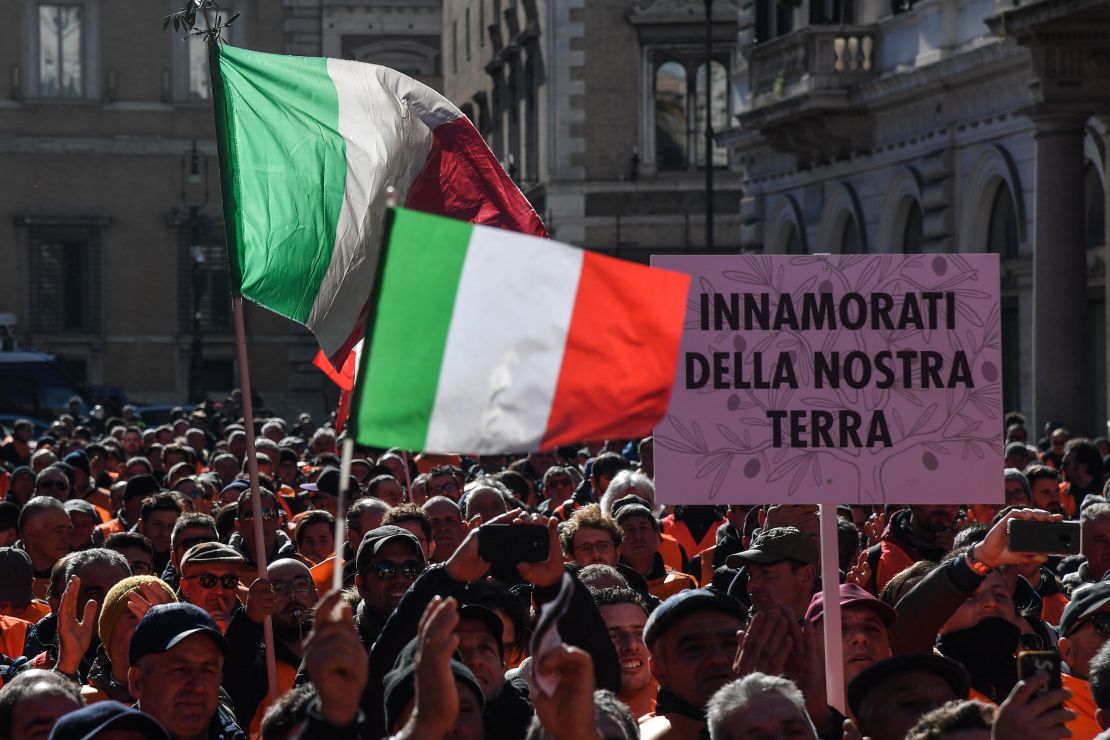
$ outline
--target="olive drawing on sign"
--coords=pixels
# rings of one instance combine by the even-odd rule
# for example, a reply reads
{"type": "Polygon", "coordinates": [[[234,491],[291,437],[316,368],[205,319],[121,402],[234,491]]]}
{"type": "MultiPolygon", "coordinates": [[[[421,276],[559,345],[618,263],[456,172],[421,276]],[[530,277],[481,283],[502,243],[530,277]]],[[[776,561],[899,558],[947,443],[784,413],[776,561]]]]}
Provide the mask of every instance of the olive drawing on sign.
{"type": "Polygon", "coordinates": [[[744,352],[746,348],[746,342],[743,336],[738,335],[733,338],[733,344],[736,351],[740,352],[744,352]]]}
{"type": "Polygon", "coordinates": [[[984,362],[981,369],[981,372],[984,379],[989,382],[995,382],[999,376],[998,368],[992,362],[984,362]]]}
{"type": "Polygon", "coordinates": [[[727,407],[729,411],[738,411],[741,402],[738,394],[733,393],[728,397],[727,402],[727,407]]]}
{"type": "Polygon", "coordinates": [[[944,257],[938,256],[933,259],[932,266],[934,273],[938,276],[942,276],[946,274],[948,266],[947,260],[944,257]]]}
{"type": "Polygon", "coordinates": [[[743,472],[746,478],[750,479],[755,477],[759,474],[761,466],[760,460],[756,458],[751,459],[745,464],[743,472]]]}
{"type": "Polygon", "coordinates": [[[937,458],[933,453],[927,451],[922,456],[922,465],[928,470],[932,471],[936,470],[939,466],[937,458]]]}

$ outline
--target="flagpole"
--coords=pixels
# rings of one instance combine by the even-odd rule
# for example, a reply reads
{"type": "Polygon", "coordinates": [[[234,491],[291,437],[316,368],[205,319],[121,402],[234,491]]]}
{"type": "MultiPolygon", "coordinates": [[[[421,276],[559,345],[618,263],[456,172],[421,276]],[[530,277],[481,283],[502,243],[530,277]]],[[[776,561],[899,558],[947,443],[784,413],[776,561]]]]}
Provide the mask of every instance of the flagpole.
{"type": "MultiPolygon", "coordinates": [[[[242,296],[234,293],[232,298],[236,337],[242,407],[247,446],[247,464],[251,490],[251,500],[253,512],[253,530],[255,542],[255,559],[258,566],[258,578],[268,578],[267,557],[263,533],[261,500],[248,361],[246,347],[242,296]]],[[[268,692],[271,704],[277,701],[278,695],[273,627],[271,616],[267,615],[263,623],[268,692]]]]}
{"type": "Polygon", "coordinates": [[[334,564],[332,580],[332,590],[341,590],[343,586],[343,569],[344,565],[343,546],[345,542],[345,504],[348,492],[354,445],[354,441],[348,425],[348,433],[343,441],[335,523],[335,545],[334,564]]]}
{"type": "Polygon", "coordinates": [[[819,504],[820,528],[821,572],[823,595],[823,627],[826,679],[827,704],[846,715],[843,651],[839,581],[839,560],[836,504],[819,504]]]}

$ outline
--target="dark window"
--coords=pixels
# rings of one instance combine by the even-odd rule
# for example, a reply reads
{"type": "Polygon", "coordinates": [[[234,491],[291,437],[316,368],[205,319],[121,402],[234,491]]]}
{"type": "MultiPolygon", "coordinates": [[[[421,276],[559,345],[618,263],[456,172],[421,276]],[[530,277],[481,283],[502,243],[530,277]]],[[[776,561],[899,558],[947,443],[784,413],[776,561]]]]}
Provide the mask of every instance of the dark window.
{"type": "Polygon", "coordinates": [[[1008,188],[1005,183],[1000,183],[994,195],[991,207],[988,234],[988,251],[1000,255],[1002,259],[1010,259],[1018,256],[1018,227],[1014,203],[1008,188]]]}
{"type": "Polygon", "coordinates": [[[194,315],[199,313],[201,330],[212,332],[228,332],[232,330],[232,321],[227,253],[219,238],[223,225],[199,215],[192,221],[188,218],[178,227],[178,327],[181,332],[192,332],[194,315]]]}
{"type": "Polygon", "coordinates": [[[201,387],[209,390],[220,391],[230,390],[238,385],[234,372],[235,366],[232,359],[203,359],[201,373],[201,387]]]}
{"type": "MultiPolygon", "coordinates": [[[[717,61],[711,61],[711,66],[712,128],[715,133],[721,133],[729,127],[728,73],[724,65],[717,61]]],[[[705,109],[706,105],[705,84],[705,63],[698,66],[696,75],[694,138],[697,167],[705,167],[705,109]]],[[[712,160],[714,168],[728,165],[728,149],[714,144],[712,160]]]]}
{"type": "Polygon", "coordinates": [[[1097,169],[1091,165],[1087,165],[1084,180],[1085,192],[1085,221],[1086,245],[1088,249],[1104,246],[1105,238],[1105,198],[1103,185],[1097,169]]]}
{"type": "Polygon", "coordinates": [[[902,237],[903,252],[907,254],[920,254],[923,250],[923,216],[920,206],[914,200],[910,205],[906,217],[902,237]]]}
{"type": "Polygon", "coordinates": [[[42,96],[59,97],[79,97],[83,95],[83,8],[79,6],[55,4],[43,4],[38,7],[39,35],[39,89],[42,96]]]}
{"type": "Polygon", "coordinates": [[[658,170],[683,169],[687,166],[688,94],[686,71],[681,63],[674,61],[668,61],[658,66],[655,77],[655,97],[656,161],[658,170]]]}
{"type": "Polygon", "coordinates": [[[27,230],[28,247],[30,323],[32,331],[50,333],[96,333],[100,327],[100,227],[78,224],[30,225],[27,230]]]}

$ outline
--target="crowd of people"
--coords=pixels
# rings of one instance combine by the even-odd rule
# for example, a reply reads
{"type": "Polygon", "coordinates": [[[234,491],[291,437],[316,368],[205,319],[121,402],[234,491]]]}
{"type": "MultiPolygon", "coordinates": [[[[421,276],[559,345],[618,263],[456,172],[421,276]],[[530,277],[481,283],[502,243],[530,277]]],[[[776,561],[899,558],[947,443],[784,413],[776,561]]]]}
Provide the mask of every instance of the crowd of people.
{"type": "Polygon", "coordinates": [[[612,440],[515,456],[457,456],[357,448],[343,508],[336,431],[301,414],[294,424],[261,411],[254,425],[258,488],[250,486],[247,434],[237,393],[222,402],[178,409],[166,425],[145,424],[132,408],[84,417],[78,401],[36,440],[30,422],[17,422],[0,449],[0,738],[221,738],[592,739],[608,738],[1011,739],[1110,737],[1110,582],[1110,500],[1104,496],[1110,441],[1075,438],[1058,428],[1031,445],[1023,417],[1010,414],[1004,432],[1004,493],[967,491],[967,505],[840,506],[837,524],[846,707],[833,708],[826,693],[818,513],[810,505],[661,506],[655,497],[652,439],[612,440]],[[1010,547],[1009,521],[1080,521],[1083,554],[1052,558],[1010,547]],[[1039,656],[1038,669],[1019,677],[1023,651],[1039,656]],[[345,524],[336,560],[336,517],[345,524]]]}

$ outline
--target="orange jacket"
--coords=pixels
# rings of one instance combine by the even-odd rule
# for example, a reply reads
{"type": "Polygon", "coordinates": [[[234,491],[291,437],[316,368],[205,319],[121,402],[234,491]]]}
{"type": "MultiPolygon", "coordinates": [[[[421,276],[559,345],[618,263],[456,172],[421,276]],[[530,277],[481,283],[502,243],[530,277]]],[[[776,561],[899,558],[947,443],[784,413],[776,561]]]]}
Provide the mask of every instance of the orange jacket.
{"type": "Polygon", "coordinates": [[[684,549],[687,554],[695,554],[716,544],[716,532],[718,527],[726,521],[722,518],[714,522],[700,540],[695,540],[688,526],[683,521],[677,520],[672,513],[661,521],[663,533],[672,536],[684,549]]]}
{"type": "Polygon", "coordinates": [[[663,600],[683,590],[699,588],[695,578],[685,573],[668,569],[663,577],[648,580],[648,591],[654,596],[663,600]]]}
{"type": "Polygon", "coordinates": [[[1063,705],[1077,715],[1067,726],[1071,733],[1071,738],[1093,738],[1103,731],[1096,719],[1097,708],[1088,682],[1065,673],[1061,673],[1062,687],[1068,689],[1072,692],[1072,697],[1063,705]]]}
{"type": "Polygon", "coordinates": [[[0,615],[0,653],[10,658],[17,658],[23,655],[26,633],[31,624],[27,621],[15,617],[0,615]]]}
{"type": "Polygon", "coordinates": [[[878,567],[875,573],[876,593],[880,593],[888,581],[902,571],[914,564],[914,560],[895,543],[885,539],[880,542],[880,557],[878,567]]]}

